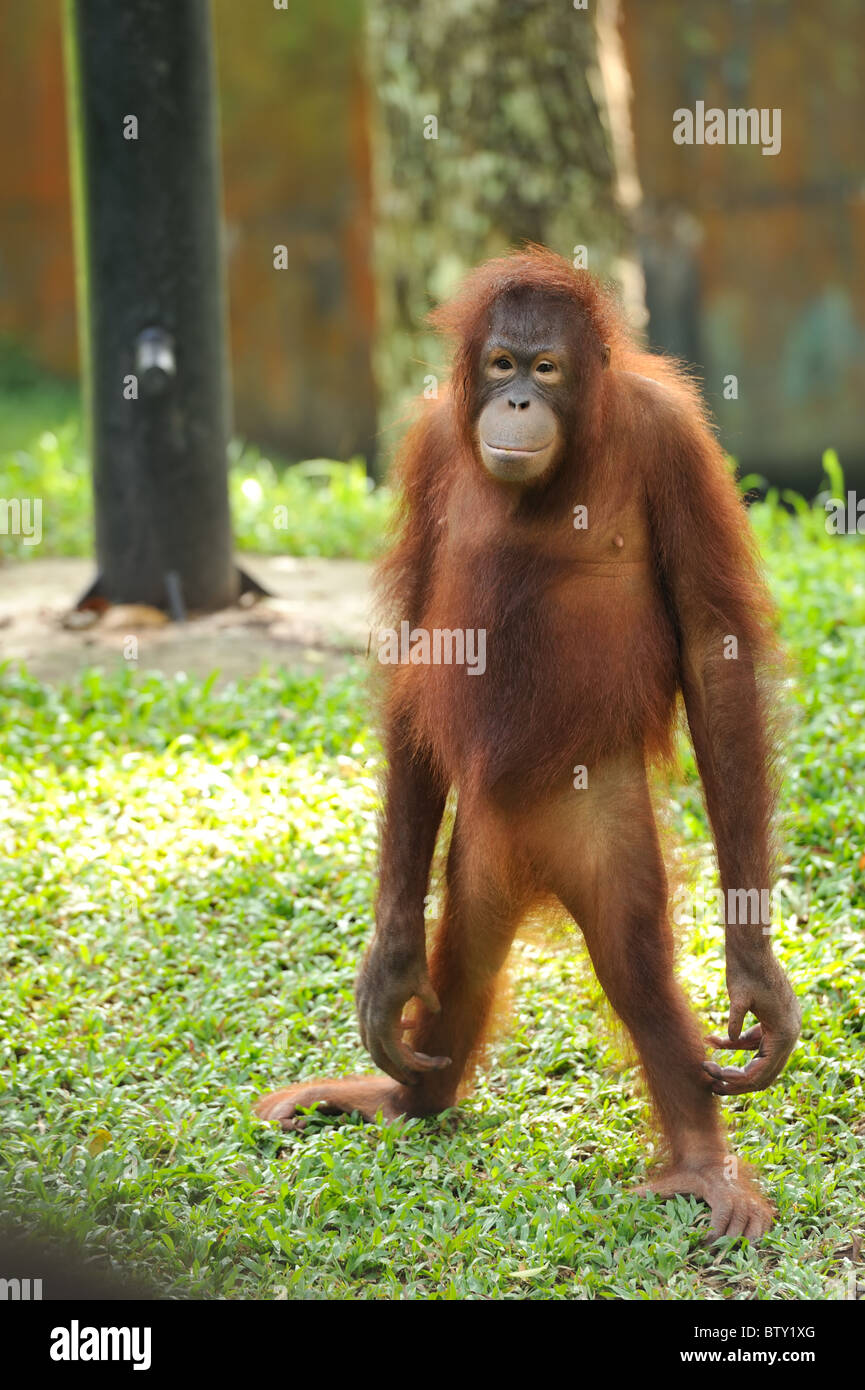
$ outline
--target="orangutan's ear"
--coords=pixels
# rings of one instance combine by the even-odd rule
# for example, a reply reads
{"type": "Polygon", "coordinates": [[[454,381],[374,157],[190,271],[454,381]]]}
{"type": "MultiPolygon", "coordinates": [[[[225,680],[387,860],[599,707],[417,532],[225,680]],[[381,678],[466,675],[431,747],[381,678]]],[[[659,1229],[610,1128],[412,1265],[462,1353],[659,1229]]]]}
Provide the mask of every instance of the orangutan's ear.
{"type": "Polygon", "coordinates": [[[602,344],[602,349],[601,356],[603,369],[609,368],[611,352],[608,344],[602,344]]]}

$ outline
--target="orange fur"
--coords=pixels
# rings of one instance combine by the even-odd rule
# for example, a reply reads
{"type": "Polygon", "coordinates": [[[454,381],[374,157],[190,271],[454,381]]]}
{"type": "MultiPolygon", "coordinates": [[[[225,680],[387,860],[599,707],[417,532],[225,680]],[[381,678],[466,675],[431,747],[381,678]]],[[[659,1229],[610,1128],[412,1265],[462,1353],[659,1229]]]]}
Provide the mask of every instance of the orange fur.
{"type": "MultiPolygon", "coordinates": [[[[697,1022],[675,980],[665,872],[648,787],[648,768],[671,754],[679,694],[683,696],[726,888],[768,889],[773,788],[764,681],[775,653],[771,611],[742,504],[692,383],[677,363],[641,350],[629,337],[615,302],[587,273],[535,246],[480,267],[434,319],[456,342],[452,380],[442,399],[428,404],[406,438],[398,468],[401,501],[395,543],[377,572],[381,617],[390,628],[485,631],[486,671],[473,675],[458,664],[399,664],[386,667],[384,703],[388,767],[376,933],[357,982],[361,1035],[389,1076],[303,1084],[266,1098],[266,1112],[289,1124],[298,1104],[422,1115],[452,1105],[481,1050],[499,976],[519,924],[536,903],[555,898],[581,926],[604,991],[635,1042],[675,1166],[666,1186],[707,1197],[718,1231],[760,1233],[769,1211],[745,1180],[730,1188],[723,1167],[724,1142],[697,1022]],[[554,397],[560,452],[529,486],[514,488],[487,470],[475,439],[482,389],[480,368],[495,309],[518,338],[523,324],[564,324],[567,394],[554,397]],[[423,904],[446,797],[455,787],[459,800],[447,858],[445,907],[427,967],[423,904]],[[402,1042],[393,1012],[411,997],[424,998],[402,1042]],[[575,525],[575,508],[585,508],[588,525],[575,525]]],[[[789,1044],[796,1009],[767,942],[748,927],[727,929],[747,989],[761,998],[789,1044]]]]}

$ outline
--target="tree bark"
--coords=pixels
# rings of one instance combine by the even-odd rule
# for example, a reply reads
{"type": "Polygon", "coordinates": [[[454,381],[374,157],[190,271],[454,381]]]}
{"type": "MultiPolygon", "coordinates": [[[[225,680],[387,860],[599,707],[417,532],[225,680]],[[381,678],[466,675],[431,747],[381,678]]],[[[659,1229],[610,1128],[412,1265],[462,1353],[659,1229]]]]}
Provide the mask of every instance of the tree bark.
{"type": "Polygon", "coordinates": [[[238,595],[242,578],[233,564],[227,481],[228,377],[220,222],[220,181],[209,4],[202,0],[67,0],[67,43],[83,369],[92,453],[98,577],[90,593],[112,603],[145,603],[169,608],[174,615],[226,606],[238,595]]]}
{"type": "Polygon", "coordinates": [[[382,404],[381,425],[386,446],[394,438],[393,422],[407,398],[424,390],[428,375],[442,376],[442,348],[423,322],[429,309],[452,291],[462,275],[476,263],[528,240],[543,243],[574,260],[576,247],[587,247],[586,267],[605,276],[616,275],[631,239],[621,203],[591,10],[533,0],[443,0],[406,6],[402,0],[369,0],[369,35],[373,84],[377,97],[374,166],[376,209],[377,316],[376,370],[382,404]]]}

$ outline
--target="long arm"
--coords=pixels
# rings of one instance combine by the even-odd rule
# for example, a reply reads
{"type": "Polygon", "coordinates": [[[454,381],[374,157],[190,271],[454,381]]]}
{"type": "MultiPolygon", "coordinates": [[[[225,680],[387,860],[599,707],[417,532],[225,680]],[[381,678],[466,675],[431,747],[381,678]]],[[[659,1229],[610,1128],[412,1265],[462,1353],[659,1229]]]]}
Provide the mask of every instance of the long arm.
{"type": "MultiPolygon", "coordinates": [[[[397,1081],[415,1083],[423,1071],[446,1066],[448,1058],[430,1058],[409,1048],[401,1038],[403,1007],[416,996],[435,1014],[440,1006],[428,978],[424,910],[432,861],[448,789],[429,756],[413,739],[411,711],[393,687],[386,703],[385,752],[388,766],[380,854],[380,872],[375,934],[358,976],[356,998],[362,1040],[377,1064],[397,1081]]],[[[427,410],[406,439],[399,466],[402,507],[397,541],[379,567],[376,586],[389,623],[397,627],[404,618],[413,624],[422,620],[426,592],[435,562],[442,494],[450,461],[449,414],[442,404],[427,410]]]]}
{"type": "Polygon", "coordinates": [[[716,1047],[757,1047],[757,1056],[743,1069],[705,1064],[719,1094],[764,1088],[780,1072],[799,1034],[800,1013],[788,982],[771,949],[769,908],[772,864],[770,836],[774,804],[773,767],[765,679],[774,651],[770,603],[761,578],[746,517],[719,446],[696,412],[694,398],[683,389],[682,398],[670,402],[671,417],[657,443],[657,462],[648,486],[660,573],[677,628],[680,647],[680,677],[691,735],[717,851],[725,908],[727,971],[730,1011],[727,1039],[711,1038],[716,1047]],[[750,1010],[761,1022],[742,1036],[742,1023],[750,1010]]]}
{"type": "Polygon", "coordinates": [[[392,728],[381,844],[380,878],[375,935],[363,963],[356,986],[356,1001],[362,1041],[379,1067],[398,1080],[411,1085],[423,1071],[446,1065],[449,1059],[434,1059],[412,1050],[401,1038],[403,1010],[410,999],[418,996],[434,1014],[440,1008],[427,974],[424,908],[435,844],[447,794],[426,759],[413,753],[392,728]]]}
{"type": "Polygon", "coordinates": [[[434,848],[444,809],[446,792],[427,758],[414,752],[402,736],[399,719],[394,718],[389,732],[387,752],[388,768],[380,853],[380,876],[376,915],[377,931],[391,942],[396,950],[413,951],[424,945],[424,909],[434,848]]]}

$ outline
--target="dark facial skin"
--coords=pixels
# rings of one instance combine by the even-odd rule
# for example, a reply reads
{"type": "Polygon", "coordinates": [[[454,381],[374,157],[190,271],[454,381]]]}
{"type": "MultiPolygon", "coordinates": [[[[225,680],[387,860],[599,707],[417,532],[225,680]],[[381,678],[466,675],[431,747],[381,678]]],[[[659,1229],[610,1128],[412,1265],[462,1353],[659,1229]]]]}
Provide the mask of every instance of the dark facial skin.
{"type": "MultiPolygon", "coordinates": [[[[497,481],[526,486],[547,477],[563,456],[569,400],[576,388],[572,358],[574,335],[569,329],[564,308],[547,297],[532,295],[498,300],[493,310],[489,332],[479,358],[480,398],[476,437],[482,463],[497,481]]],[[[603,345],[593,345],[601,365],[605,364],[603,345]]]]}

